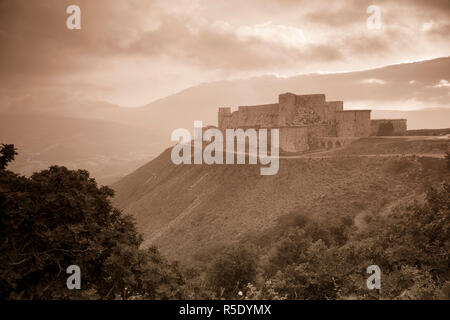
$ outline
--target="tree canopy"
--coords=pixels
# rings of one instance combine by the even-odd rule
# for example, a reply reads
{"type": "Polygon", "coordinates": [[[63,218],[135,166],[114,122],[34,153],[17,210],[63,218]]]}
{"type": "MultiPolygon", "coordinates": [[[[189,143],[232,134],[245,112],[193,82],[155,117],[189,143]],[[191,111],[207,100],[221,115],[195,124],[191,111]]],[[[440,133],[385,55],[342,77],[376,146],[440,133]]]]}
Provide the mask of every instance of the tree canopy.
{"type": "Polygon", "coordinates": [[[13,144],[2,144],[0,148],[0,170],[1,170],[5,169],[9,162],[13,161],[18,153],[16,151],[13,144]]]}
{"type": "Polygon", "coordinates": [[[3,145],[2,151],[3,167],[0,171],[0,228],[1,232],[0,257],[0,299],[61,299],[80,298],[113,299],[120,297],[126,299],[135,296],[154,299],[180,298],[183,281],[176,264],[172,264],[166,261],[155,248],[141,249],[142,238],[137,232],[132,217],[124,215],[112,206],[110,200],[114,193],[109,187],[99,187],[86,170],[69,170],[65,167],[53,166],[48,169],[34,174],[29,178],[20,176],[3,168],[16,155],[13,145],[3,145]],[[67,276],[66,268],[71,265],[78,265],[81,270],[81,290],[68,290],[66,283],[67,276]]]}

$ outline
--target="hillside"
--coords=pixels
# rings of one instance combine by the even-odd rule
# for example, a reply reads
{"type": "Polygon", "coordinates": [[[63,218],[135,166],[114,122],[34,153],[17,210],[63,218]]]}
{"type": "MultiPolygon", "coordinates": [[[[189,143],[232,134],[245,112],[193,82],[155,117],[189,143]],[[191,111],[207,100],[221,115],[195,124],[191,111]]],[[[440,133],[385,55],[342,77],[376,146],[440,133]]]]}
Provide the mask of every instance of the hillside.
{"type": "MultiPolygon", "coordinates": [[[[155,244],[170,258],[185,261],[193,261],[220,247],[239,242],[253,241],[270,249],[273,232],[296,214],[334,218],[341,216],[350,217],[358,227],[363,227],[367,216],[385,214],[395,207],[411,203],[415,199],[421,199],[427,188],[445,179],[445,160],[431,157],[399,156],[368,157],[359,155],[380,143],[381,138],[361,140],[357,145],[350,146],[348,154],[342,152],[346,149],[336,151],[333,157],[313,158],[294,158],[281,160],[279,174],[272,176],[260,176],[259,166],[241,165],[172,165],[169,148],[157,158],[116,183],[113,187],[116,191],[115,204],[136,217],[139,230],[144,233],[145,245],[155,244]]],[[[419,145],[414,151],[428,153],[430,149],[442,157],[448,146],[448,140],[443,143],[430,140],[409,141],[385,139],[385,143],[395,143],[392,150],[406,154],[411,153],[410,142],[419,145]]]]}

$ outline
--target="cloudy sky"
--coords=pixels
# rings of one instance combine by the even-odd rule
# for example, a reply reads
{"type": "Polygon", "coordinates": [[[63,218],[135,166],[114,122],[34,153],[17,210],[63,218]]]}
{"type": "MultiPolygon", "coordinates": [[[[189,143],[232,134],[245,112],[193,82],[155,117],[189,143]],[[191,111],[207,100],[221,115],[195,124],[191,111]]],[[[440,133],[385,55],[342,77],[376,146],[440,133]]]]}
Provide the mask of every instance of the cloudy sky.
{"type": "Polygon", "coordinates": [[[124,106],[139,106],[200,83],[226,79],[244,78],[265,74],[272,74],[282,77],[307,73],[352,71],[406,62],[450,56],[450,0],[405,0],[385,1],[381,0],[317,1],[291,0],[179,0],[175,1],[159,0],[0,0],[0,90],[2,101],[17,99],[24,96],[71,96],[78,99],[104,100],[124,106]],[[81,30],[68,30],[66,26],[66,7],[76,3],[81,9],[81,30]],[[366,24],[368,18],[367,7],[374,4],[381,8],[381,29],[369,29],[366,24]]]}

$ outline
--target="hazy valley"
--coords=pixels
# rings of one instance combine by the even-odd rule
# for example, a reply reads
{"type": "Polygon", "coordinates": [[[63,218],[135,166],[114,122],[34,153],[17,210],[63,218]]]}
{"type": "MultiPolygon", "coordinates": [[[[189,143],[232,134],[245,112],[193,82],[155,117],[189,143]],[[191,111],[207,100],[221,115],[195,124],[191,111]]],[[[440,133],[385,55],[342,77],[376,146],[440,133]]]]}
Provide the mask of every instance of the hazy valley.
{"type": "Polygon", "coordinates": [[[201,84],[138,108],[127,108],[103,102],[80,100],[65,97],[51,98],[36,96],[0,104],[0,140],[9,143],[14,143],[22,150],[13,168],[26,175],[52,164],[66,165],[71,168],[87,168],[103,184],[111,184],[158,155],[171,144],[170,135],[175,128],[192,129],[194,120],[202,120],[204,124],[217,124],[217,107],[264,103],[274,100],[280,92],[292,91],[305,93],[324,92],[330,99],[345,100],[345,107],[373,108],[372,118],[407,118],[409,129],[450,128],[449,87],[440,80],[450,79],[450,57],[399,65],[358,72],[302,75],[286,78],[268,76],[239,80],[223,81],[201,84]],[[397,111],[412,106],[421,110],[397,111]]]}

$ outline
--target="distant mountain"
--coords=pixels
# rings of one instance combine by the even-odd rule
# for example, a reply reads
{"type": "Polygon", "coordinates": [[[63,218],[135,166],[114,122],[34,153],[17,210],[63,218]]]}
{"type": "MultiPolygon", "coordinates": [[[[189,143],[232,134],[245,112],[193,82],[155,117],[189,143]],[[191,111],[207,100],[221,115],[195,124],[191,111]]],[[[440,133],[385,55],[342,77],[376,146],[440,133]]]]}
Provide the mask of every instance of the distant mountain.
{"type": "Polygon", "coordinates": [[[97,120],[114,122],[118,123],[135,125],[133,118],[134,111],[130,108],[126,108],[103,101],[75,99],[66,97],[52,97],[35,94],[30,94],[29,96],[7,103],[6,102],[0,103],[0,116],[31,116],[37,119],[44,117],[55,117],[72,118],[97,120]]]}
{"type": "Polygon", "coordinates": [[[88,169],[95,178],[102,184],[109,184],[135,169],[157,155],[157,150],[163,149],[162,138],[158,134],[149,130],[109,121],[58,116],[2,115],[0,119],[0,143],[13,143],[18,149],[19,154],[10,166],[13,171],[28,175],[36,171],[47,168],[51,165],[63,165],[73,169],[88,169]]]}
{"type": "Polygon", "coordinates": [[[421,129],[429,129],[450,128],[450,108],[443,108],[437,109],[433,108],[431,109],[426,109],[410,111],[382,110],[376,110],[372,111],[372,118],[376,119],[389,118],[404,118],[408,119],[408,130],[421,129]]]}
{"type": "MultiPolygon", "coordinates": [[[[411,119],[409,129],[450,127],[450,117],[442,117],[437,121],[436,114],[440,112],[435,110],[429,115],[427,111],[428,107],[450,108],[450,82],[450,62],[450,57],[432,60],[389,66],[377,69],[356,72],[329,74],[317,74],[303,75],[287,78],[278,78],[274,76],[266,76],[240,80],[223,81],[201,84],[165,98],[158,100],[138,109],[139,119],[167,134],[177,127],[191,128],[194,120],[202,120],[206,124],[217,124],[217,108],[221,106],[235,107],[242,105],[264,104],[278,101],[278,93],[291,92],[298,94],[319,93],[325,93],[328,100],[344,100],[344,107],[370,108],[376,110],[391,109],[393,105],[401,110],[427,106],[427,108],[418,112],[398,112],[397,115],[411,119]]],[[[395,115],[391,112],[385,112],[379,111],[374,114],[377,119],[395,115]]]]}
{"type": "Polygon", "coordinates": [[[212,82],[188,88],[180,92],[152,102],[145,106],[136,108],[126,108],[100,101],[75,100],[62,97],[50,97],[31,96],[9,104],[0,104],[0,114],[15,114],[53,115],[101,120],[118,122],[149,129],[168,137],[174,128],[191,128],[194,120],[201,120],[206,124],[217,124],[217,107],[224,106],[235,108],[241,105],[266,104],[276,102],[280,93],[291,92],[298,94],[325,93],[328,100],[343,100],[345,108],[369,108],[377,111],[375,117],[380,118],[396,114],[403,117],[424,118],[423,122],[412,120],[410,129],[449,127],[450,121],[440,120],[438,124],[434,123],[436,111],[429,117],[421,110],[420,117],[416,117],[418,113],[397,112],[401,110],[422,109],[426,111],[432,109],[450,109],[450,57],[446,57],[427,61],[407,63],[369,70],[345,73],[300,75],[286,78],[280,78],[268,75],[254,78],[212,82]],[[385,112],[381,110],[397,110],[394,112],[385,112]]]}
{"type": "Polygon", "coordinates": [[[264,104],[278,101],[278,93],[291,92],[299,94],[316,93],[325,93],[328,100],[344,100],[345,108],[372,108],[372,118],[408,118],[408,129],[437,128],[450,127],[450,57],[397,65],[363,71],[346,73],[301,75],[288,78],[278,78],[274,76],[264,76],[246,79],[204,83],[138,108],[126,108],[105,102],[81,100],[59,96],[31,95],[18,100],[3,99],[0,105],[0,143],[15,143],[20,149],[21,155],[15,165],[21,173],[28,173],[52,163],[56,163],[78,167],[92,169],[96,177],[108,183],[145,163],[144,156],[149,160],[170,145],[170,133],[177,128],[192,128],[194,120],[202,120],[204,124],[217,124],[217,111],[219,106],[228,106],[235,108],[240,105],[264,104]],[[398,111],[419,107],[427,107],[416,111],[398,111]],[[114,164],[120,158],[119,165],[114,164]]]}

